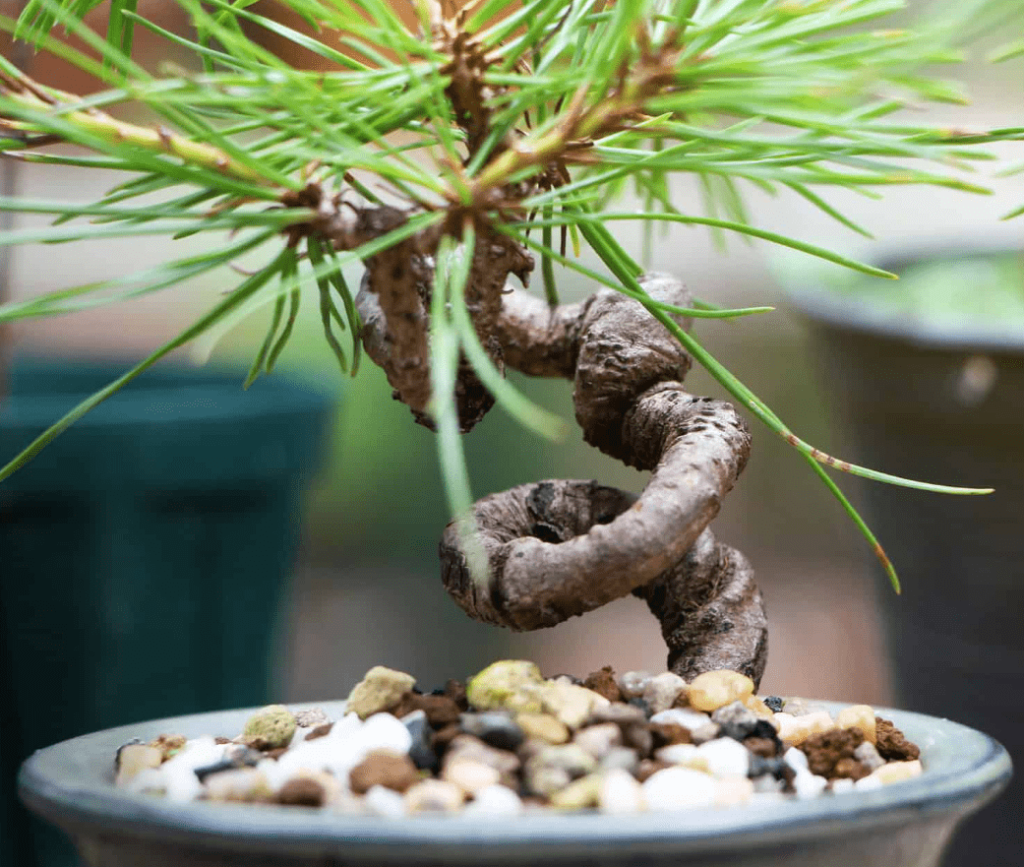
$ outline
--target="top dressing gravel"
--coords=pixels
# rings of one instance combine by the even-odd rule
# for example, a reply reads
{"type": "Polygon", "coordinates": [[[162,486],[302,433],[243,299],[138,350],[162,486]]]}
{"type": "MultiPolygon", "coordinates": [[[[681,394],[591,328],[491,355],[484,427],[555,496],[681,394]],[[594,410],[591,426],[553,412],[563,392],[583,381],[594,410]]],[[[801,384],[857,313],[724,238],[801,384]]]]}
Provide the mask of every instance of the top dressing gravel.
{"type": "Polygon", "coordinates": [[[504,660],[488,667],[465,684],[450,680],[444,689],[422,694],[410,674],[374,667],[350,693],[344,717],[332,720],[319,708],[294,711],[277,704],[259,710],[234,737],[162,735],[153,742],[125,744],[116,756],[116,785],[178,801],[203,800],[282,804],[388,817],[427,812],[510,815],[533,810],[599,810],[610,814],[730,806],[766,799],[808,798],[881,787],[920,775],[919,749],[867,705],[852,705],[835,715],[801,699],[755,696],[752,680],[733,671],[708,672],[687,683],[673,673],[628,672],[618,677],[607,667],[581,681],[565,675],[544,680],[534,663],[504,660]]]}

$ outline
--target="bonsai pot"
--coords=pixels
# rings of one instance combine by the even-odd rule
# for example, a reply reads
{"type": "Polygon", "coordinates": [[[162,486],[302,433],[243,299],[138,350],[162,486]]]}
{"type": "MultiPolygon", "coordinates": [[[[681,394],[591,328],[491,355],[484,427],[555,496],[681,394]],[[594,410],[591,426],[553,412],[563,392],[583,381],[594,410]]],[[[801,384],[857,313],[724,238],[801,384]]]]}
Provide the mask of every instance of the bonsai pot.
{"type": "MultiPolygon", "coordinates": [[[[275,630],[297,546],[301,493],[319,461],[331,397],[276,376],[244,394],[238,375],[165,367],[146,374],[82,419],[21,470],[0,485],[0,597],[3,758],[0,831],[14,864],[70,864],[74,856],[57,836],[33,830],[13,797],[16,768],[34,749],[77,734],[142,717],[263,702],[272,688],[275,630]]],[[[19,360],[10,367],[7,396],[0,407],[0,453],[8,460],[75,404],[122,373],[124,364],[19,360]]]]}
{"type": "MultiPolygon", "coordinates": [[[[190,737],[239,731],[253,710],[236,710],[146,722],[79,737],[37,752],[21,768],[19,794],[30,808],[71,835],[89,867],[178,867],[285,867],[340,865],[606,865],[688,865],[746,867],[803,867],[853,864],[864,867],[935,867],[959,822],[988,802],[1005,786],[1012,770],[1007,752],[990,737],[955,723],[908,712],[880,710],[920,746],[925,773],[909,781],[869,791],[718,809],[624,815],[535,813],[509,817],[425,815],[400,819],[343,815],[311,808],[202,802],[176,803],[114,787],[113,758],[119,746],[136,737],[146,740],[170,731],[190,737]]],[[[321,705],[333,719],[343,714],[343,701],[321,705]]]]}
{"type": "MultiPolygon", "coordinates": [[[[900,285],[877,281],[864,291],[833,292],[827,287],[805,288],[794,294],[796,304],[809,320],[823,382],[835,400],[838,419],[851,440],[843,457],[898,475],[951,484],[995,487],[995,494],[983,497],[944,496],[877,484],[862,486],[867,516],[881,536],[904,581],[903,596],[886,598],[882,607],[899,704],[919,712],[942,713],[953,707],[958,718],[999,738],[1017,762],[1024,760],[1024,565],[1024,320],[998,315],[978,320],[961,315],[933,316],[926,310],[899,310],[900,285]],[[895,307],[878,306],[870,296],[894,292],[895,307]]],[[[1024,809],[1024,784],[1017,780],[997,806],[967,825],[947,864],[1019,864],[1024,845],[1020,818],[1024,809]]],[[[967,261],[949,254],[963,243],[878,258],[885,267],[914,279],[910,269],[921,263],[947,263],[958,284],[949,291],[967,293],[983,308],[995,266],[1020,268],[1008,254],[985,251],[967,261]]],[[[1024,312],[1023,279],[1015,287],[1024,312]]]]}

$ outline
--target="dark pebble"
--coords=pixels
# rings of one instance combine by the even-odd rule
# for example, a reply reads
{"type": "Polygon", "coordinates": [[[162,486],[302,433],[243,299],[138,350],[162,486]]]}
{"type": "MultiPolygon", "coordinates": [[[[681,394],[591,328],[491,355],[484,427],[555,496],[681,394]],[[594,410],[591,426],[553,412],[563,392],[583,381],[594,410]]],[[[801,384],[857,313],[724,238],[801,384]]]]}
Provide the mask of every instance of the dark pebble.
{"type": "Polygon", "coordinates": [[[634,697],[629,699],[627,703],[632,706],[636,707],[643,711],[645,717],[649,719],[651,715],[651,710],[649,704],[641,697],[634,697]]]}
{"type": "Polygon", "coordinates": [[[468,703],[464,684],[459,681],[450,678],[446,683],[444,691],[444,695],[453,700],[460,711],[468,711],[468,703]]]}
{"type": "Polygon", "coordinates": [[[784,703],[783,698],[773,695],[764,698],[763,700],[765,705],[774,713],[782,712],[784,703]]]}
{"type": "Polygon", "coordinates": [[[751,753],[750,760],[750,767],[748,773],[749,778],[754,779],[766,775],[782,780],[792,775],[791,769],[780,757],[768,758],[751,753]]]}
{"type": "Polygon", "coordinates": [[[417,769],[435,771],[439,769],[439,759],[431,744],[432,738],[432,730],[424,710],[412,712],[401,720],[411,735],[412,742],[408,755],[415,765],[417,769]]]}
{"type": "Polygon", "coordinates": [[[334,724],[333,722],[328,722],[315,727],[306,734],[305,740],[314,740],[328,735],[333,728],[334,724]]]}
{"type": "Polygon", "coordinates": [[[524,733],[511,717],[504,713],[498,712],[486,712],[475,714],[465,713],[460,716],[460,724],[463,731],[477,737],[488,745],[502,750],[515,751],[525,739],[524,733]]]}
{"type": "Polygon", "coordinates": [[[621,726],[624,746],[630,747],[636,750],[640,758],[648,757],[654,748],[655,738],[647,724],[635,723],[621,726]]]}
{"type": "Polygon", "coordinates": [[[209,765],[195,768],[194,773],[201,783],[208,776],[225,771],[246,767],[254,767],[264,755],[254,750],[238,750],[236,754],[231,757],[209,765]]]}
{"type": "Polygon", "coordinates": [[[774,726],[767,720],[760,718],[751,731],[749,736],[753,737],[764,738],[775,741],[779,740],[774,726]]]}

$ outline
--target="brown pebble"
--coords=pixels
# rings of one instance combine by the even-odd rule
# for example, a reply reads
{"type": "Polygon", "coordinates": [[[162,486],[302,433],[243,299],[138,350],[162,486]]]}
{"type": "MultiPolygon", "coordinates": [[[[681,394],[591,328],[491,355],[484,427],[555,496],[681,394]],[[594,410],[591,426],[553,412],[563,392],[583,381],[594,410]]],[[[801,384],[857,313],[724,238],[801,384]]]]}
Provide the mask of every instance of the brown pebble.
{"type": "Polygon", "coordinates": [[[433,735],[433,746],[436,752],[442,753],[455,738],[462,734],[461,728],[457,723],[453,723],[435,731],[433,735]]]}
{"type": "Polygon", "coordinates": [[[264,751],[264,756],[271,759],[276,760],[283,754],[288,751],[288,747],[280,747],[264,751]]]}
{"type": "Polygon", "coordinates": [[[456,701],[448,696],[420,695],[415,697],[415,710],[423,710],[427,717],[428,721],[433,728],[438,729],[459,721],[460,710],[456,701]]]}
{"type": "Polygon", "coordinates": [[[753,754],[766,758],[773,758],[778,755],[777,748],[779,743],[768,738],[751,736],[744,739],[742,743],[753,754]]]}
{"type": "Polygon", "coordinates": [[[876,716],[876,734],[877,740],[876,747],[879,754],[888,761],[901,761],[914,760],[920,758],[920,751],[918,746],[907,740],[901,730],[897,729],[891,721],[876,716]]]}
{"type": "Polygon", "coordinates": [[[604,666],[603,668],[588,675],[583,684],[585,688],[592,690],[612,702],[618,702],[624,700],[621,691],[616,681],[614,671],[611,666],[604,666]]]}
{"type": "Polygon", "coordinates": [[[454,701],[458,707],[460,711],[467,711],[469,707],[467,698],[465,685],[461,682],[450,678],[445,684],[444,695],[454,701]]]}
{"type": "Polygon", "coordinates": [[[646,759],[640,762],[634,775],[638,781],[642,783],[656,772],[673,766],[668,763],[650,759],[646,759]]]}
{"type": "Polygon", "coordinates": [[[220,745],[224,745],[232,743],[230,739],[223,737],[218,736],[214,738],[215,744],[220,745]]]}
{"type": "Polygon", "coordinates": [[[653,748],[657,749],[664,746],[679,744],[688,744],[692,741],[690,731],[683,726],[673,723],[660,724],[651,722],[649,729],[653,737],[653,748]]]}
{"type": "Polygon", "coordinates": [[[870,769],[855,758],[845,757],[836,762],[833,774],[833,778],[848,778],[855,781],[867,776],[870,774],[870,769]]]}
{"type": "Polygon", "coordinates": [[[307,778],[299,777],[288,781],[282,786],[275,799],[277,803],[294,806],[322,807],[326,799],[326,792],[323,786],[317,781],[307,778]]]}
{"type": "Polygon", "coordinates": [[[375,785],[380,785],[397,792],[403,793],[420,780],[420,776],[414,764],[408,757],[391,753],[377,752],[370,755],[361,763],[350,771],[349,781],[352,791],[357,794],[364,794],[375,785]]]}
{"type": "Polygon", "coordinates": [[[333,728],[334,723],[326,723],[315,727],[307,733],[305,740],[314,740],[325,736],[329,734],[333,728]]]}
{"type": "Polygon", "coordinates": [[[641,758],[649,756],[654,748],[655,738],[647,722],[622,725],[623,744],[636,750],[641,758]]]}
{"type": "Polygon", "coordinates": [[[182,735],[172,735],[162,734],[151,741],[148,745],[161,751],[164,761],[170,758],[183,748],[187,742],[187,738],[182,735]]]}
{"type": "MultiPolygon", "coordinates": [[[[814,774],[830,779],[838,776],[836,769],[838,763],[845,758],[855,761],[854,752],[864,741],[864,733],[855,727],[845,729],[835,729],[810,736],[797,747],[807,755],[809,769],[814,774]]],[[[843,765],[848,769],[849,765],[843,765]]]]}

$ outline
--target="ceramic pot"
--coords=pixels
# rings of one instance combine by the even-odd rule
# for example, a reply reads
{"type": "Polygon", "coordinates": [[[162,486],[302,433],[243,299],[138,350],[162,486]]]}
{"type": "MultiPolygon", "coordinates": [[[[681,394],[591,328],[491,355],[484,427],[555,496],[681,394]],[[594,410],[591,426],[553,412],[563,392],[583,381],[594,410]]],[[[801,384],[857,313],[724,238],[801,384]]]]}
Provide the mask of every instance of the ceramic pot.
{"type": "MultiPolygon", "coordinates": [[[[242,729],[251,709],[180,717],[125,726],[73,739],[37,752],[21,767],[20,795],[29,808],[70,834],[89,867],[354,867],[367,865],[543,865],[679,867],[683,865],[755,867],[935,867],[958,824],[997,795],[1011,776],[1011,763],[1005,750],[988,736],[953,722],[906,712],[879,710],[920,746],[926,773],[913,780],[872,791],[723,809],[616,816],[596,814],[533,814],[515,817],[419,816],[401,820],[337,815],[303,808],[195,802],[180,804],[117,789],[113,784],[113,760],[117,747],[133,738],[149,739],[163,733],[234,735],[242,729]]],[[[343,702],[322,704],[333,719],[343,712],[343,702]]],[[[841,705],[826,705],[834,714],[841,705]]]]}
{"type": "MultiPolygon", "coordinates": [[[[886,631],[897,703],[915,711],[938,713],[953,707],[959,720],[990,733],[1006,746],[1015,762],[1024,761],[1024,557],[1024,331],[1017,322],[995,318],[985,323],[945,323],[890,316],[848,294],[830,293],[827,287],[812,287],[792,294],[810,324],[821,380],[833,399],[837,425],[851,441],[843,446],[843,458],[908,477],[952,484],[995,487],[995,494],[984,497],[943,496],[879,484],[861,485],[865,513],[899,570],[905,589],[902,597],[880,596],[880,611],[886,631]]],[[[1024,847],[1024,783],[1018,778],[997,807],[968,825],[945,863],[949,866],[1020,864],[1024,847]]],[[[883,266],[900,273],[916,263],[953,260],[957,244],[877,257],[883,266]]],[[[972,286],[980,292],[985,270],[980,268],[972,286]]]]}

